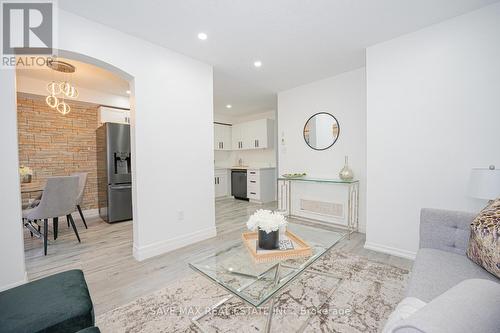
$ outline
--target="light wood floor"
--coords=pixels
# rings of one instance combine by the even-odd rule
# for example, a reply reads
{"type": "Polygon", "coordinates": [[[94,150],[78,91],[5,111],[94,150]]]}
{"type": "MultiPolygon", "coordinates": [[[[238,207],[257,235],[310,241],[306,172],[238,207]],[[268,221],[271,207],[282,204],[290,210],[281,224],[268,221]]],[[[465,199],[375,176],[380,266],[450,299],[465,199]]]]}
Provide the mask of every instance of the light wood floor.
{"type": "MultiPolygon", "coordinates": [[[[88,219],[88,231],[80,220],[76,218],[78,214],[73,214],[83,243],[79,244],[71,228],[67,228],[64,220],[60,222],[58,239],[54,242],[50,223],[48,255],[44,257],[42,240],[30,237],[29,232],[24,231],[26,266],[30,280],[67,270],[77,268],[83,270],[91,293],[97,315],[125,304],[139,297],[153,292],[188,274],[195,274],[188,268],[188,263],[211,254],[225,247],[227,241],[239,238],[249,215],[259,208],[275,208],[274,204],[260,205],[232,199],[216,200],[216,215],[217,237],[207,240],[140,262],[136,261],[132,255],[132,222],[108,224],[97,218],[88,219]]],[[[357,233],[352,236],[350,240],[344,239],[335,248],[407,269],[411,268],[412,261],[364,249],[363,245],[365,240],[364,234],[357,233]]]]}

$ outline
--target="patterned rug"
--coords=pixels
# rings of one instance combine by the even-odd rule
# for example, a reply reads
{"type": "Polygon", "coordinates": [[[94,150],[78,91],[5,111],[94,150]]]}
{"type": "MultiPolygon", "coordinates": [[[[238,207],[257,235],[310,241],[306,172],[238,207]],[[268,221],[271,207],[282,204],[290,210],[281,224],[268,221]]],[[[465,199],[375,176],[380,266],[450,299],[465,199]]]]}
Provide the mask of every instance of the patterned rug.
{"type": "MultiPolygon", "coordinates": [[[[379,332],[389,315],[402,298],[409,271],[373,261],[358,256],[336,252],[331,252],[326,254],[307,271],[289,285],[275,300],[271,332],[379,332]]],[[[193,274],[153,294],[138,299],[128,304],[99,316],[96,321],[103,333],[120,332],[201,332],[191,319],[226,297],[228,293],[197,273],[193,274]]],[[[198,321],[206,332],[263,332],[269,308],[255,309],[234,297],[198,321]]]]}

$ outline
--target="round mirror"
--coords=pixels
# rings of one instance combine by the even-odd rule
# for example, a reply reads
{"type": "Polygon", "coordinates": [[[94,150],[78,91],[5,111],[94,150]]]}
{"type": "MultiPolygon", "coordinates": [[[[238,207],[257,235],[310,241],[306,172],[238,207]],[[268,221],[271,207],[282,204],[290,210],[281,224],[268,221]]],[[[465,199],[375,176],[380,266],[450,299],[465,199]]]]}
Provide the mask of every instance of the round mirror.
{"type": "Polygon", "coordinates": [[[307,121],[304,127],[303,133],[305,141],[310,148],[317,150],[324,150],[330,148],[338,139],[340,131],[340,127],[336,118],[331,114],[324,112],[319,112],[310,117],[307,121]]]}

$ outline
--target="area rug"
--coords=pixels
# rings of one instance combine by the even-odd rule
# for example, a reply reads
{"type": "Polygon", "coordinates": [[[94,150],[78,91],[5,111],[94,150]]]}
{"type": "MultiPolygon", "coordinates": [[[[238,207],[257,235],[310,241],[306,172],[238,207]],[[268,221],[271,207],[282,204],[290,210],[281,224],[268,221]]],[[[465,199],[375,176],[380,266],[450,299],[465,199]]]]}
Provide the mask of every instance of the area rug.
{"type": "MultiPolygon", "coordinates": [[[[409,271],[358,256],[339,252],[328,252],[275,298],[271,332],[379,332],[389,315],[403,296],[409,271]]],[[[163,289],[99,316],[96,321],[103,333],[126,332],[198,332],[202,331],[190,320],[229,295],[228,293],[197,273],[193,274],[163,289]]],[[[269,308],[256,309],[233,297],[222,306],[210,312],[198,322],[205,332],[234,332],[243,333],[264,331],[269,308]]]]}

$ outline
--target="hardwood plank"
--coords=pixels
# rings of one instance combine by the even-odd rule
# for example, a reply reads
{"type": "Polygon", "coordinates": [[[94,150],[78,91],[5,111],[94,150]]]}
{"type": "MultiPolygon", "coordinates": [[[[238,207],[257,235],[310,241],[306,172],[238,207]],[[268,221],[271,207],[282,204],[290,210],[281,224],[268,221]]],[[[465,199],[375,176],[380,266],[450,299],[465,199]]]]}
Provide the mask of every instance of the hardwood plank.
{"type": "MultiPolygon", "coordinates": [[[[70,269],[83,269],[91,294],[97,315],[108,311],[125,304],[141,296],[146,295],[162,288],[180,278],[193,273],[188,263],[209,255],[225,247],[231,242],[239,238],[249,216],[258,209],[263,208],[273,209],[276,203],[261,205],[228,198],[216,199],[216,219],[217,237],[213,238],[140,262],[136,261],[132,255],[132,221],[108,224],[97,217],[87,219],[88,229],[84,228],[81,219],[74,214],[75,222],[83,242],[79,244],[72,230],[67,227],[64,219],[59,222],[59,237],[55,242],[52,236],[52,222],[49,223],[49,237],[48,256],[43,256],[43,243],[41,239],[31,238],[28,230],[24,232],[26,264],[29,279],[32,280],[70,269]]],[[[371,259],[408,269],[412,266],[412,261],[364,249],[365,234],[355,233],[350,240],[344,239],[338,244],[337,249],[367,257],[371,259]]]]}

